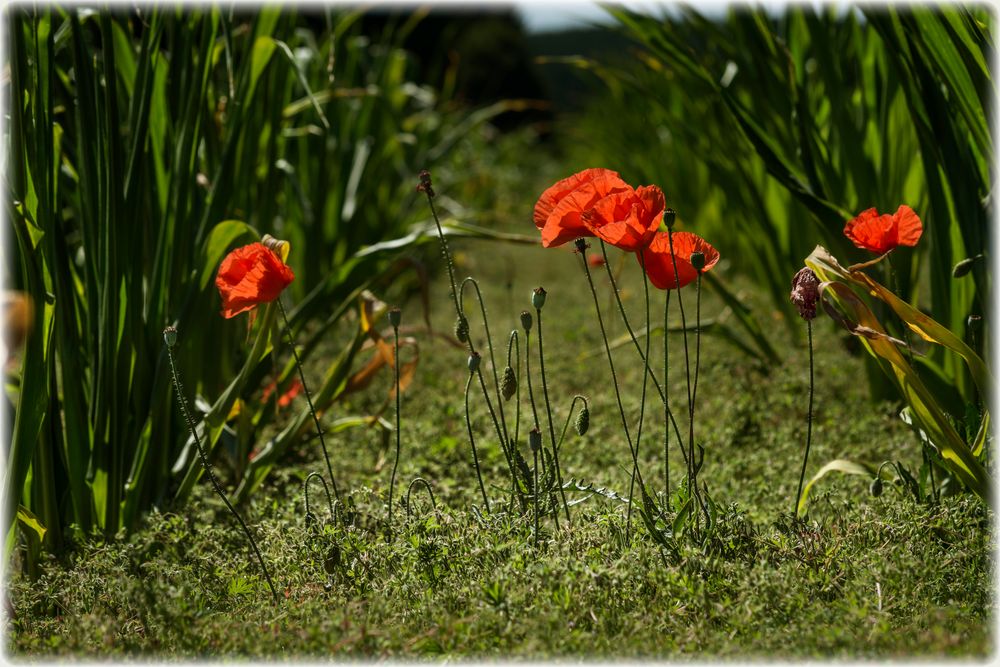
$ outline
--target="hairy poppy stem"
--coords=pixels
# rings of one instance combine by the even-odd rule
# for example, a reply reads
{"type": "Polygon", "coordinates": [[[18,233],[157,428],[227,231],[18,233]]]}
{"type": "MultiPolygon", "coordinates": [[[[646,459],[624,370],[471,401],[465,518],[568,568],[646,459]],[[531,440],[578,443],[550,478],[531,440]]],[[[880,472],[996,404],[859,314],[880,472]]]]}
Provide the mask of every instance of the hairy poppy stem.
{"type": "Polygon", "coordinates": [[[401,424],[400,401],[400,397],[399,352],[399,344],[398,327],[394,322],[393,326],[394,338],[394,376],[395,398],[395,418],[396,454],[391,477],[389,493],[388,512],[388,518],[391,532],[392,516],[392,510],[394,491],[394,486],[400,457],[401,445],[401,437],[400,428],[401,424]]]}
{"type": "Polygon", "coordinates": [[[337,501],[341,502],[339,490],[332,471],[332,467],[322,428],[313,404],[310,391],[306,382],[302,365],[292,335],[292,329],[280,297],[276,301],[285,326],[287,336],[294,358],[304,393],[306,397],[311,415],[315,424],[322,449],[330,480],[337,501]]]}
{"type": "Polygon", "coordinates": [[[469,392],[475,373],[470,372],[465,391],[465,414],[467,427],[473,456],[473,460],[479,486],[482,496],[485,509],[488,513],[490,508],[481,473],[479,461],[474,438],[469,408],[469,392]]]}
{"type": "Polygon", "coordinates": [[[669,420],[671,416],[668,397],[669,393],[668,387],[669,365],[668,324],[670,297],[671,292],[668,288],[665,293],[663,324],[664,366],[663,383],[664,390],[663,395],[664,417],[664,470],[665,492],[665,502],[669,505],[670,490],[669,445],[669,420]]]}
{"type": "Polygon", "coordinates": [[[555,470],[561,498],[568,523],[571,523],[570,515],[564,489],[562,487],[561,469],[558,457],[558,450],[554,433],[554,428],[547,386],[544,361],[543,342],[543,333],[541,308],[536,308],[536,313],[538,321],[538,342],[540,371],[548,423],[553,454],[553,463],[555,470]]]}
{"type": "MultiPolygon", "coordinates": [[[[700,364],[700,317],[702,272],[699,268],[696,283],[696,306],[695,339],[696,352],[693,384],[691,397],[689,426],[690,452],[693,461],[695,441],[694,436],[697,392],[700,364]]],[[[697,478],[701,467],[701,463],[694,468],[695,494],[708,522],[707,509],[701,501],[697,478]]]]}
{"type": "Polygon", "coordinates": [[[807,416],[807,441],[796,495],[792,515],[798,516],[798,510],[811,443],[813,412],[814,380],[814,361],[812,327],[811,320],[807,320],[807,331],[809,354],[809,394],[807,416]]]}
{"type": "MultiPolygon", "coordinates": [[[[601,313],[598,298],[586,258],[586,244],[578,243],[578,249],[595,305],[595,309],[611,372],[616,399],[625,435],[634,464],[638,469],[637,456],[633,446],[621,397],[612,355],[601,313]]],[[[640,484],[642,483],[641,470],[638,471],[640,484]]]]}
{"type": "Polygon", "coordinates": [[[510,368],[512,359],[517,363],[513,368],[515,376],[515,421],[514,428],[513,443],[517,443],[519,435],[520,409],[520,356],[519,337],[516,329],[512,330],[508,341],[507,358],[507,364],[510,368]]]}
{"type": "MultiPolygon", "coordinates": [[[[531,356],[530,351],[530,331],[527,327],[525,330],[526,352],[525,356],[526,364],[526,371],[529,399],[529,403],[532,409],[533,423],[533,430],[540,431],[540,426],[536,404],[534,397],[532,379],[531,381],[530,360],[531,356]]],[[[542,456],[541,463],[543,470],[543,478],[547,473],[545,466],[545,460],[542,456]]],[[[556,523],[558,526],[558,512],[554,514],[556,523]]],[[[532,491],[537,497],[538,491],[537,486],[532,491]]],[[[536,466],[537,464],[537,456],[536,458],[536,466]]]]}
{"type": "MultiPolygon", "coordinates": [[[[679,275],[676,257],[674,253],[672,229],[668,228],[668,235],[669,251],[671,256],[673,268],[673,274],[678,295],[678,304],[681,316],[682,332],[684,345],[686,377],[689,419],[691,414],[692,398],[691,385],[690,362],[685,311],[683,306],[682,289],[679,284],[679,275]]],[[[693,497],[697,492],[694,482],[694,460],[693,427],[689,423],[689,448],[687,460],[688,473],[687,477],[689,494],[693,497]]]]}
{"type": "MultiPolygon", "coordinates": [[[[627,516],[626,533],[630,534],[632,502],[636,477],[638,473],[638,455],[641,443],[641,438],[644,421],[647,381],[651,374],[644,372],[641,392],[639,420],[635,442],[635,458],[630,485],[629,498],[629,505],[627,516]]],[[[645,262],[644,255],[640,251],[639,258],[642,271],[643,279],[647,334],[645,338],[646,343],[644,361],[649,358],[649,352],[650,338],[649,334],[650,322],[649,291],[648,279],[645,269],[645,262]]]]}
{"type": "Polygon", "coordinates": [[[538,474],[539,470],[538,462],[539,458],[537,449],[533,452],[534,466],[533,470],[534,472],[533,497],[534,503],[534,545],[537,550],[539,538],[539,478],[538,474]]]}
{"type": "Polygon", "coordinates": [[[459,304],[459,298],[456,280],[455,280],[453,263],[448,244],[433,201],[434,194],[428,188],[425,192],[430,209],[438,232],[441,248],[441,252],[446,262],[454,302],[457,314],[461,316],[462,310],[459,304]]]}
{"type": "Polygon", "coordinates": [[[204,469],[214,489],[230,512],[234,515],[245,534],[263,572],[274,601],[278,602],[278,596],[269,573],[255,540],[248,527],[241,516],[229,501],[211,467],[192,418],[176,366],[171,343],[168,342],[166,348],[173,382],[181,409],[190,432],[194,440],[204,469]]]}

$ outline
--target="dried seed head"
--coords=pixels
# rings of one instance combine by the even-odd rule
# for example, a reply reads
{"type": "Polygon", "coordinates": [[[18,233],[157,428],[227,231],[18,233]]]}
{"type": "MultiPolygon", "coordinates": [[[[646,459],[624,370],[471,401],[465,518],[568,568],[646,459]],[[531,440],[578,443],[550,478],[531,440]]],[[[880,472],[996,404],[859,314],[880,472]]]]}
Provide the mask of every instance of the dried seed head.
{"type": "Polygon", "coordinates": [[[575,240],[576,251],[579,253],[584,253],[589,246],[585,239],[581,237],[575,240]]]}
{"type": "Polygon", "coordinates": [[[793,277],[790,299],[797,309],[802,318],[809,321],[815,318],[817,314],[816,305],[819,299],[819,281],[815,273],[810,268],[802,268],[793,277]]]}
{"type": "Polygon", "coordinates": [[[419,171],[420,182],[417,187],[417,191],[425,193],[428,197],[433,198],[435,195],[432,185],[430,172],[427,169],[419,171]]]}
{"type": "Polygon", "coordinates": [[[398,329],[401,321],[401,309],[398,307],[393,307],[388,313],[388,318],[390,323],[394,329],[398,329]]]}
{"type": "Polygon", "coordinates": [[[164,341],[168,348],[172,348],[176,345],[177,337],[177,330],[174,326],[169,326],[164,329],[163,333],[164,341]]]}
{"type": "Polygon", "coordinates": [[[693,251],[690,256],[690,262],[693,268],[700,273],[704,269],[706,261],[705,256],[702,252],[698,251],[693,251]]]}
{"type": "Polygon", "coordinates": [[[504,369],[501,384],[501,393],[504,399],[505,400],[509,400],[515,393],[517,389],[517,382],[514,371],[509,365],[504,369]]]}
{"type": "Polygon", "coordinates": [[[676,212],[672,208],[668,208],[664,211],[663,218],[663,222],[668,229],[672,230],[674,226],[676,218],[676,212]]]}
{"type": "Polygon", "coordinates": [[[468,358],[468,366],[470,373],[475,373],[479,368],[480,363],[481,359],[481,355],[477,352],[473,352],[468,358]]]}
{"type": "Polygon", "coordinates": [[[883,483],[880,478],[876,477],[872,482],[869,489],[871,496],[876,497],[881,496],[883,489],[883,483]]]}
{"type": "Polygon", "coordinates": [[[575,423],[575,428],[578,434],[582,436],[586,433],[589,428],[589,421],[590,417],[588,408],[585,404],[578,414],[575,423]]]}
{"type": "Polygon", "coordinates": [[[531,300],[533,306],[536,310],[540,310],[544,306],[547,294],[543,287],[534,288],[532,295],[531,300]]]}
{"type": "Polygon", "coordinates": [[[530,312],[526,310],[521,312],[520,317],[521,324],[523,329],[527,332],[531,330],[533,322],[532,316],[530,312]]]}
{"type": "Polygon", "coordinates": [[[466,342],[469,337],[469,327],[468,322],[464,315],[459,315],[456,320],[454,327],[454,334],[457,339],[462,342],[466,342]]]}
{"type": "Polygon", "coordinates": [[[533,453],[540,450],[542,442],[542,436],[540,432],[537,428],[533,428],[529,433],[529,445],[533,453]]]}

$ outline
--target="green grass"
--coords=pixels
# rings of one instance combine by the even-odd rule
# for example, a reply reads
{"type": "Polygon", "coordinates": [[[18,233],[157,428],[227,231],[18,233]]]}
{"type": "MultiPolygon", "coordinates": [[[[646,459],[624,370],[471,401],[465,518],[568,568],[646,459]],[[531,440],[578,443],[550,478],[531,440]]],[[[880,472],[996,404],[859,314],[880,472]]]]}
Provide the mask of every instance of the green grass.
{"type": "MultiPolygon", "coordinates": [[[[375,430],[341,432],[328,438],[339,482],[350,489],[358,517],[355,528],[312,530],[303,518],[301,480],[323,466],[315,440],[300,443],[243,509],[285,599],[273,606],[239,529],[203,482],[182,511],[151,514],[146,526],[121,543],[72,538],[71,548],[60,563],[48,556],[38,581],[15,575],[6,584],[15,615],[6,623],[12,659],[55,655],[174,658],[257,657],[550,658],[716,657],[785,658],[985,657],[991,653],[991,557],[995,544],[988,513],[970,494],[945,498],[940,506],[919,505],[892,486],[874,499],[864,478],[829,476],[816,487],[806,525],[788,519],[804,442],[807,381],[806,350],[783,338],[783,328],[762,309],[767,293],[745,287],[743,296],[773,329],[785,363],[765,373],[720,339],[705,338],[697,436],[707,449],[702,478],[725,511],[712,538],[700,547],[683,538],[673,553],[661,553],[635,519],[636,539],[624,544],[624,505],[595,497],[573,508],[573,528],[556,531],[547,521],[540,549],[532,548],[531,517],[493,516],[480,522],[468,509],[478,496],[465,430],[461,392],[467,375],[464,351],[420,330],[421,358],[416,380],[403,400],[403,457],[396,486],[400,495],[416,474],[432,481],[440,513],[429,513],[426,494],[415,491],[413,520],[399,503],[393,542],[381,534],[393,452],[375,430]],[[324,566],[337,544],[340,565],[324,566]]],[[[591,400],[591,429],[582,439],[571,432],[560,454],[564,477],[578,478],[628,494],[628,458],[583,274],[571,252],[460,240],[454,243],[459,278],[472,274],[482,282],[497,349],[538,284],[546,286],[546,368],[555,419],[561,422],[575,392],[591,400]]],[[[861,359],[850,355],[829,321],[817,322],[817,407],[809,474],[831,458],[900,459],[911,469],[919,468],[918,452],[894,405],[869,401],[861,359]]],[[[479,398],[474,421],[486,483],[493,499],[505,495],[504,461],[479,398]]],[[[662,489],[662,433],[655,417],[644,430],[641,455],[652,490],[662,489]]],[[[387,373],[328,416],[371,413],[383,406],[390,381],[387,373]]],[[[631,346],[615,352],[628,411],[636,416],[641,375],[631,346]]],[[[527,204],[537,185],[520,183],[517,196],[499,209],[510,229],[532,234],[527,204]]],[[[454,316],[443,271],[431,284],[431,320],[436,331],[450,332],[454,316]]],[[[642,327],[637,263],[629,257],[621,283],[634,326],[642,327]]],[[[684,392],[680,337],[672,334],[671,396],[678,405],[684,392]]],[[[602,302],[615,336],[623,333],[602,273],[597,273],[602,302]]],[[[422,326],[418,299],[403,308],[403,329],[422,326]]],[[[672,485],[680,481],[683,462],[674,449],[672,485]]],[[[722,307],[708,295],[702,312],[712,318],[722,307]]],[[[547,164],[536,175],[539,184],[552,175],[547,164]]],[[[478,317],[469,317],[474,337],[482,330],[478,317]]],[[[659,414],[651,397],[646,415],[659,414]]],[[[313,495],[321,520],[326,509],[313,495]]]]}

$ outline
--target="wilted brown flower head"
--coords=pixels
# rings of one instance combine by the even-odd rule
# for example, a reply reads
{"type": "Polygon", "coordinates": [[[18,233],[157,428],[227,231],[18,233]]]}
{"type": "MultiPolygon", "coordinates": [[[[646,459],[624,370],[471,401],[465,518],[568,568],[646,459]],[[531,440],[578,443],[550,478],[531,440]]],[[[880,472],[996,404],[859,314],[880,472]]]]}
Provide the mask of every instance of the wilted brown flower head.
{"type": "Polygon", "coordinates": [[[816,275],[811,269],[804,267],[797,272],[793,278],[790,299],[797,309],[802,318],[809,321],[815,318],[817,313],[816,306],[819,299],[819,281],[816,275]]]}

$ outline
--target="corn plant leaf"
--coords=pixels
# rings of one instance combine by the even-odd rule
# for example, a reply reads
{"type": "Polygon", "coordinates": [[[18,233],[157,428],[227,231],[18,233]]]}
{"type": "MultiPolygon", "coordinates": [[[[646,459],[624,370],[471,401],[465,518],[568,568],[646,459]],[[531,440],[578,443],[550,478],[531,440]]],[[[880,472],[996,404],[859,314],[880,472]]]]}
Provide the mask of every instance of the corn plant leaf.
{"type": "Polygon", "coordinates": [[[825,464],[805,485],[797,505],[797,516],[802,516],[807,508],[810,491],[814,484],[831,472],[840,472],[846,474],[865,476],[873,479],[877,472],[877,467],[866,463],[860,463],[844,459],[836,459],[825,464]]]}

